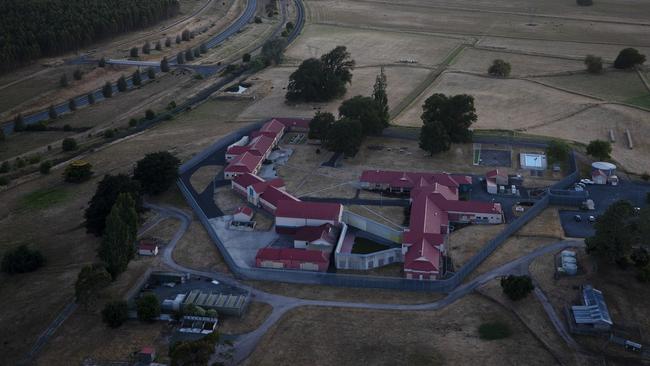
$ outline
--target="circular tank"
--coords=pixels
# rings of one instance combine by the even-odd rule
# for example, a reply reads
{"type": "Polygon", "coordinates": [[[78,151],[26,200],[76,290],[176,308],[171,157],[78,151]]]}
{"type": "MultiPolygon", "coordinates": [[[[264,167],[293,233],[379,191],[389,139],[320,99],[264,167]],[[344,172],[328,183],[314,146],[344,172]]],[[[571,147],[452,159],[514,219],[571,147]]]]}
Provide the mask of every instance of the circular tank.
{"type": "Polygon", "coordinates": [[[600,170],[604,172],[607,176],[609,176],[615,173],[617,167],[613,164],[608,162],[595,162],[593,163],[592,164],[592,170],[600,170]]]}

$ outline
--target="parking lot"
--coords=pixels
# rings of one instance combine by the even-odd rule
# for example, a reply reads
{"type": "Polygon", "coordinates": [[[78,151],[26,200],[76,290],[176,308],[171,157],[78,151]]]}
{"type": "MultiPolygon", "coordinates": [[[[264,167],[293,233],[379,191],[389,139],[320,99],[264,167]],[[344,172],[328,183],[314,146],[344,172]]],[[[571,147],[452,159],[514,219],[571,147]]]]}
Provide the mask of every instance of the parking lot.
{"type": "Polygon", "coordinates": [[[595,202],[595,210],[591,211],[569,210],[564,210],[560,211],[560,216],[565,235],[569,237],[583,238],[593,236],[595,232],[593,223],[588,220],[589,216],[599,217],[612,203],[621,200],[628,200],[636,207],[644,207],[646,204],[646,197],[648,192],[650,192],[650,184],[641,182],[634,182],[621,180],[618,186],[604,185],[588,185],[585,190],[589,193],[589,197],[595,202]],[[581,222],[577,222],[575,218],[576,214],[581,217],[581,222]]]}

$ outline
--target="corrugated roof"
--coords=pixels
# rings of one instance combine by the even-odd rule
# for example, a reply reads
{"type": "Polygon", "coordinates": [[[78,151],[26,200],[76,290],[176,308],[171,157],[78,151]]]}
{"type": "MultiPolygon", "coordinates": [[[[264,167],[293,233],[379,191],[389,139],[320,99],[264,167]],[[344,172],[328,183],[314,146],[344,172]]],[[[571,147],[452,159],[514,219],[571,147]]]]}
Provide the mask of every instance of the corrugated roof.
{"type": "Polygon", "coordinates": [[[343,206],[338,203],[312,202],[292,201],[285,201],[287,200],[278,202],[276,213],[275,211],[276,218],[282,217],[308,219],[329,220],[338,222],[343,210],[343,206]]]}
{"type": "MultiPolygon", "coordinates": [[[[299,201],[299,199],[293,196],[287,192],[273,186],[268,186],[260,196],[261,199],[278,208],[279,202],[288,202],[299,201]]],[[[277,211],[276,214],[277,217],[277,211]]]]}
{"type": "Polygon", "coordinates": [[[262,160],[262,157],[247,152],[241,155],[240,155],[233,159],[231,163],[225,168],[225,171],[232,172],[253,173],[262,160]]]}

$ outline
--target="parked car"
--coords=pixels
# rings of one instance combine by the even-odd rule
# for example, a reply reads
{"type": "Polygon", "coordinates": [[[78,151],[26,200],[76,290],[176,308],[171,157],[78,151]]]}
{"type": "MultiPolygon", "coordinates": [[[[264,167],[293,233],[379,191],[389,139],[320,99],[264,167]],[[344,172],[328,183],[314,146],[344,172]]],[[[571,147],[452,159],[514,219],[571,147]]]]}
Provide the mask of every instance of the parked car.
{"type": "Polygon", "coordinates": [[[576,185],[574,188],[574,190],[580,192],[584,191],[584,187],[580,186],[581,185],[576,185]]]}
{"type": "Polygon", "coordinates": [[[597,220],[596,219],[595,217],[590,215],[588,219],[589,221],[589,223],[593,223],[597,220]]]}
{"type": "Polygon", "coordinates": [[[588,185],[591,185],[595,183],[590,179],[581,179],[580,182],[581,183],[588,185]]]}
{"type": "Polygon", "coordinates": [[[576,215],[575,214],[574,219],[576,222],[580,222],[582,221],[582,217],[580,215],[576,215]]]}
{"type": "Polygon", "coordinates": [[[220,282],[216,280],[212,280],[211,283],[215,285],[219,285],[220,283],[220,282]]]}

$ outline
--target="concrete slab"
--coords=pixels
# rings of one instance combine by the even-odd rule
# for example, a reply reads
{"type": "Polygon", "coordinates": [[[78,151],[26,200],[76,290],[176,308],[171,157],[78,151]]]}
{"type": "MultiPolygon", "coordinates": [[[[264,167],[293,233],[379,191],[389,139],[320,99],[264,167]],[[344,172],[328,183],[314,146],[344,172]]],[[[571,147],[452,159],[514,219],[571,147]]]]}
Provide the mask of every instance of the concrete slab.
{"type": "Polygon", "coordinates": [[[257,231],[247,232],[228,229],[228,224],[232,219],[231,214],[210,219],[210,223],[228,251],[238,266],[250,268],[255,267],[255,257],[259,249],[266,247],[275,241],[278,237],[273,228],[269,231],[257,231]]]}

